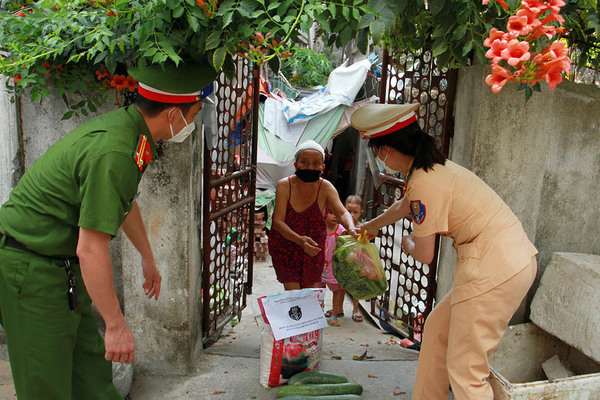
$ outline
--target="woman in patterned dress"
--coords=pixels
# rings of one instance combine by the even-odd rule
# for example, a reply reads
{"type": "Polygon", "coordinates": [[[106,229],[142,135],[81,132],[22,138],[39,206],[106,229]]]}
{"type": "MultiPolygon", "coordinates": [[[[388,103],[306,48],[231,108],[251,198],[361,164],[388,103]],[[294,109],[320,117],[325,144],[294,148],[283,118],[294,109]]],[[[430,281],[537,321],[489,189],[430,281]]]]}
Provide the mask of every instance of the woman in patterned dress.
{"type": "Polygon", "coordinates": [[[352,218],[343,205],[335,188],[330,182],[320,177],[324,167],[324,149],[317,143],[311,140],[301,143],[296,153],[294,165],[297,169],[294,175],[280,180],[277,184],[272,228],[269,234],[269,250],[278,281],[284,285],[286,291],[319,286],[324,264],[324,247],[326,235],[326,226],[324,218],[324,210],[326,206],[333,213],[348,232],[355,233],[355,228],[352,218]]]}

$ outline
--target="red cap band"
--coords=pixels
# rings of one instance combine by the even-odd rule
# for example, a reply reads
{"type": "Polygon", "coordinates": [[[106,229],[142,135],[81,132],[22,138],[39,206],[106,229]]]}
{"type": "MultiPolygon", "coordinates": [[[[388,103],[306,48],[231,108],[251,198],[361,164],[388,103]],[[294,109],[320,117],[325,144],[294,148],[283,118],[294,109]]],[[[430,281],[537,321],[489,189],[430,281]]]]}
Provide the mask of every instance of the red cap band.
{"type": "Polygon", "coordinates": [[[412,123],[417,121],[417,116],[418,115],[414,114],[407,119],[402,121],[398,121],[397,123],[390,127],[380,132],[375,133],[367,136],[366,133],[368,131],[362,131],[360,132],[363,139],[368,139],[372,138],[386,135],[404,128],[412,123]]]}
{"type": "Polygon", "coordinates": [[[193,95],[185,94],[181,95],[177,94],[166,94],[154,92],[145,88],[141,84],[138,89],[138,93],[145,98],[154,101],[164,103],[172,103],[176,104],[187,103],[193,103],[201,100],[201,95],[193,95]]]}

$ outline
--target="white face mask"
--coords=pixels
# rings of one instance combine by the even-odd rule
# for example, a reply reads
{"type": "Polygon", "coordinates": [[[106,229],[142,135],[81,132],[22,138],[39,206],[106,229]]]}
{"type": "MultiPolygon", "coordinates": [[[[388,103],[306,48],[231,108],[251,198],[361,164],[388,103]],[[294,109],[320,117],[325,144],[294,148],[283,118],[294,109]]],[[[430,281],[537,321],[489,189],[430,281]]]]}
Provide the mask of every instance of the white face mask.
{"type": "MultiPolygon", "coordinates": [[[[174,134],[172,125],[169,122],[172,137],[166,141],[177,143],[181,143],[194,131],[195,127],[195,122],[193,121],[188,124],[181,110],[179,110],[180,114],[186,125],[185,127],[180,130],[177,134],[174,134]]],[[[168,113],[170,114],[174,109],[173,109],[168,113]]]]}
{"type": "Polygon", "coordinates": [[[398,174],[400,172],[399,170],[395,170],[389,167],[385,162],[387,159],[388,155],[387,154],[384,160],[383,158],[383,160],[378,157],[377,156],[376,160],[379,165],[387,174],[394,175],[398,174]]]}

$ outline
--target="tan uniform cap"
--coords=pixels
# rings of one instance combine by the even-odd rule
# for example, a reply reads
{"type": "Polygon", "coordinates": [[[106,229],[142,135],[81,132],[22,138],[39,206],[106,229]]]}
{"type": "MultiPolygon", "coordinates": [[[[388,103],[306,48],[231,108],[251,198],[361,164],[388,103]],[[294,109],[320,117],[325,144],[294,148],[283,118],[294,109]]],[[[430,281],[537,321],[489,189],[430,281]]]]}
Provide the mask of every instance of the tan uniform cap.
{"type": "Polygon", "coordinates": [[[416,110],[420,107],[420,103],[413,103],[409,104],[367,104],[354,111],[351,117],[351,124],[355,129],[359,130],[363,139],[367,139],[385,135],[396,131],[409,125],[417,120],[416,110]]]}

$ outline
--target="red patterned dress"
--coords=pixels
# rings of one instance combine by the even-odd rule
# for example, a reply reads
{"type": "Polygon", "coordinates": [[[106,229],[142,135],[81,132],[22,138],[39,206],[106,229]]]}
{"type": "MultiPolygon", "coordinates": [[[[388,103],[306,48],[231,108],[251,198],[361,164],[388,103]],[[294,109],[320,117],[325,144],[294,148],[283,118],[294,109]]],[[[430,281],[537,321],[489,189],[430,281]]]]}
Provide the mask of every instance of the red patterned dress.
{"type": "MultiPolygon", "coordinates": [[[[278,281],[282,283],[289,282],[299,282],[301,288],[310,287],[321,280],[324,263],[324,251],[322,250],[315,256],[308,255],[299,245],[288,240],[273,228],[269,234],[268,246],[278,281]]],[[[315,200],[308,208],[301,212],[297,212],[291,205],[291,181],[290,185],[290,192],[284,222],[298,235],[311,237],[321,249],[324,249],[326,234],[326,223],[318,204],[318,197],[322,181],[321,179],[315,200]]]]}

